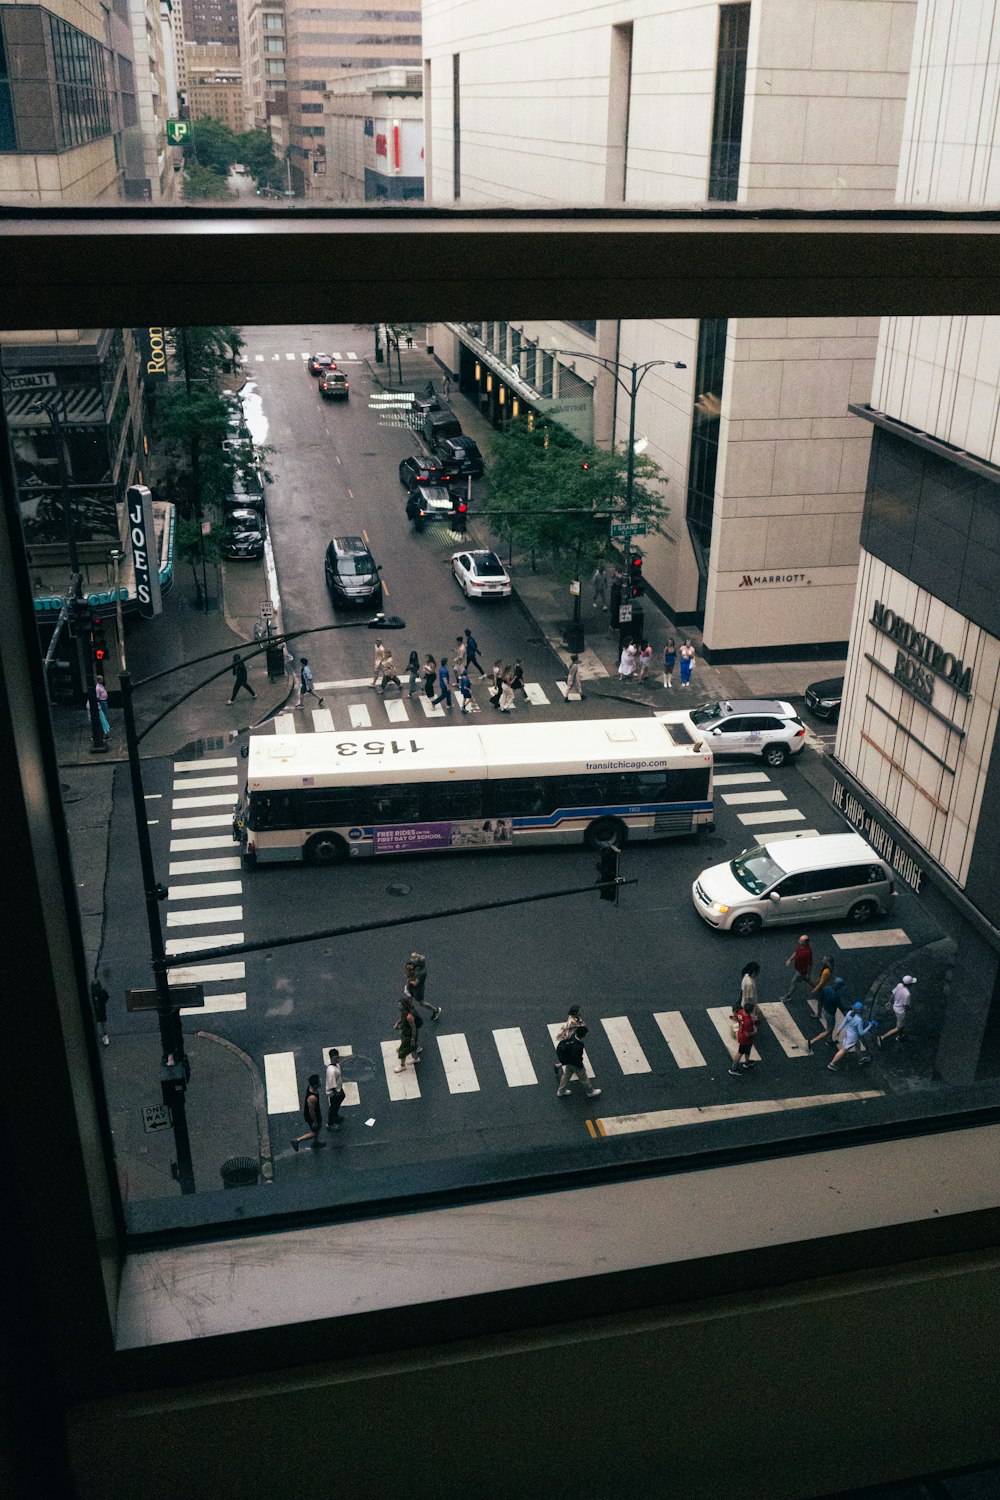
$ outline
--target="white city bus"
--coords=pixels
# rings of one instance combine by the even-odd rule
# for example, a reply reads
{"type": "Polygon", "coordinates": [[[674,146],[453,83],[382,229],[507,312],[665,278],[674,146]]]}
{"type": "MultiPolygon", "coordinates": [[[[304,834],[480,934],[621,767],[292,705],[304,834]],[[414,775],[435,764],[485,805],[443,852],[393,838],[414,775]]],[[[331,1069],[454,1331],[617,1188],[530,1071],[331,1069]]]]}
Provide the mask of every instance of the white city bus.
{"type": "Polygon", "coordinates": [[[250,861],[303,860],[321,865],[382,853],[504,847],[583,841],[588,844],[683,835],[713,825],[712,756],[686,712],[658,717],[439,730],[253,736],[249,742],[247,786],[234,819],[234,836],[250,861]]]}

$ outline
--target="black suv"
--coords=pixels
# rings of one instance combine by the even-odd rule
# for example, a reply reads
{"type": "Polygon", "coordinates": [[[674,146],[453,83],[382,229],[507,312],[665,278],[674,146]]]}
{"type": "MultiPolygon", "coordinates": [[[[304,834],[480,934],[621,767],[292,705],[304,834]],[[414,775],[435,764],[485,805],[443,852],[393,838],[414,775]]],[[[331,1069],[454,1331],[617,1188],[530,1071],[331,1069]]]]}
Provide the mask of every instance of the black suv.
{"type": "Polygon", "coordinates": [[[413,455],[401,461],[399,468],[399,481],[409,489],[419,484],[448,484],[454,476],[453,472],[437,462],[418,455],[413,455]]]}
{"type": "Polygon", "coordinates": [[[335,608],[356,606],[376,609],[381,607],[383,595],[382,585],[379,576],[380,568],[375,562],[364,539],[358,535],[332,538],[326,551],[325,564],[326,582],[335,608]]]}
{"type": "Polygon", "coordinates": [[[464,477],[481,478],[484,472],[483,457],[475,441],[466,435],[442,438],[434,444],[434,453],[440,463],[451,469],[452,473],[464,477]]]}

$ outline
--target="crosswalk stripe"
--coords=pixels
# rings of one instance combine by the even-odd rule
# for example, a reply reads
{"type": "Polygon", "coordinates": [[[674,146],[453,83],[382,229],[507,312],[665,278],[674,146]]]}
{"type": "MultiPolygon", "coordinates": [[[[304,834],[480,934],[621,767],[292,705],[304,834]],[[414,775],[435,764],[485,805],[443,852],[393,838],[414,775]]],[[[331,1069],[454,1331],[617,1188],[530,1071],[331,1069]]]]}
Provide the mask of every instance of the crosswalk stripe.
{"type": "Polygon", "coordinates": [[[264,362],[264,356],[261,354],[256,354],[254,357],[255,362],[264,362]]]}
{"type": "Polygon", "coordinates": [[[427,717],[444,717],[445,713],[443,704],[434,705],[425,695],[420,698],[421,707],[427,717]]]}
{"type": "MultiPolygon", "coordinates": [[[[556,1037],[561,1030],[564,1022],[558,1022],[556,1023],[547,1023],[547,1028],[554,1047],[556,1044],[556,1037]]],[[[589,1078],[593,1078],[595,1075],[586,1050],[584,1050],[584,1066],[586,1074],[589,1078]]]]}
{"type": "Polygon", "coordinates": [[[174,797],[172,801],[172,808],[180,810],[202,807],[206,808],[227,806],[231,808],[236,800],[232,792],[225,792],[188,797],[174,797]]]}
{"type": "Polygon", "coordinates": [[[285,358],[289,361],[294,361],[296,357],[294,353],[286,353],[285,358]]]}
{"type": "Polygon", "coordinates": [[[225,769],[238,766],[237,757],[225,757],[223,758],[194,760],[190,761],[174,761],[173,768],[175,773],[197,773],[207,770],[225,769]]]}
{"type": "Polygon", "coordinates": [[[319,693],[340,689],[347,690],[354,690],[372,686],[372,681],[370,677],[359,679],[348,679],[323,682],[314,682],[314,689],[319,693]]]}
{"type": "Polygon", "coordinates": [[[217,897],[240,895],[243,889],[242,881],[205,882],[184,886],[170,886],[168,893],[168,901],[200,899],[210,899],[217,897]]]}
{"type": "Polygon", "coordinates": [[[348,351],[345,357],[348,360],[357,360],[358,358],[356,352],[348,351]]]}
{"type": "Polygon", "coordinates": [[[525,691],[528,701],[534,705],[539,706],[543,706],[549,704],[550,700],[543,690],[540,684],[536,682],[524,683],[525,691]]]}
{"type": "Polygon", "coordinates": [[[220,872],[240,871],[242,862],[239,856],[217,858],[173,861],[168,864],[168,874],[173,877],[220,872]]]}
{"type": "Polygon", "coordinates": [[[754,772],[740,772],[716,774],[714,778],[715,785],[762,784],[769,782],[770,778],[768,773],[756,771],[754,772]]]}
{"type": "Polygon", "coordinates": [[[520,1028],[503,1028],[493,1030],[494,1041],[509,1087],[516,1087],[537,1084],[538,1080],[525,1042],[520,1028]]]}
{"type": "Polygon", "coordinates": [[[653,1017],[678,1067],[687,1068],[707,1065],[705,1059],[680,1012],[676,1011],[654,1013],[653,1017]]]}
{"type": "Polygon", "coordinates": [[[279,735],[291,735],[297,733],[297,723],[293,713],[285,713],[275,716],[273,721],[274,725],[275,733],[279,735]]]}
{"type": "Polygon", "coordinates": [[[177,985],[192,983],[205,984],[227,980],[244,980],[246,975],[245,960],[222,962],[210,962],[172,968],[168,972],[168,984],[177,985]]]}
{"type": "Polygon", "coordinates": [[[761,1013],[786,1055],[792,1057],[808,1055],[807,1039],[794,1022],[785,1005],[781,1002],[761,1002],[758,1007],[761,1013]]]}
{"type": "Polygon", "coordinates": [[[198,1007],[180,1007],[180,1014],[199,1016],[204,1014],[215,1013],[245,1011],[247,1007],[247,996],[245,992],[225,994],[206,994],[204,1006],[198,1007]]]}
{"type": "Polygon", "coordinates": [[[371,726],[371,718],[368,706],[364,704],[350,704],[349,710],[352,728],[357,729],[363,729],[371,726]]]}
{"type": "Polygon", "coordinates": [[[722,803],[731,806],[736,806],[780,802],[784,802],[788,800],[785,793],[776,789],[720,793],[722,803]]]}
{"type": "MultiPolygon", "coordinates": [[[[358,1083],[343,1080],[342,1085],[345,1097],[342,1102],[341,1108],[359,1106],[361,1101],[358,1083]]],[[[320,1074],[321,1078],[325,1078],[325,1068],[329,1061],[329,1052],[334,1046],[342,1058],[353,1056],[353,1050],[351,1045],[343,1044],[331,1044],[331,1047],[324,1048],[322,1053],[320,1074]]]]}
{"type": "Polygon", "coordinates": [[[405,702],[401,700],[386,700],[384,705],[386,713],[390,721],[396,723],[407,722],[409,717],[405,702]]]}
{"type": "Polygon", "coordinates": [[[755,830],[753,835],[758,844],[763,844],[778,841],[818,836],[818,830],[812,829],[796,829],[760,831],[755,830]]]}
{"type": "Polygon", "coordinates": [[[475,1092],[480,1091],[480,1086],[467,1040],[463,1034],[457,1033],[436,1036],[449,1090],[453,1094],[475,1092]]]}
{"type": "Polygon", "coordinates": [[[238,905],[233,905],[189,910],[168,911],[167,922],[168,927],[179,926],[210,925],[216,923],[243,922],[243,907],[238,905]]]}
{"type": "Polygon", "coordinates": [[[245,940],[244,933],[207,934],[199,937],[167,939],[165,944],[166,954],[173,955],[195,952],[211,948],[242,945],[245,940]]]}
{"type": "Polygon", "coordinates": [[[403,1072],[398,1074],[393,1071],[398,1064],[397,1049],[399,1045],[397,1041],[383,1041],[380,1045],[383,1064],[390,1101],[400,1101],[420,1098],[420,1090],[415,1069],[412,1065],[412,1059],[408,1060],[403,1072]]]}
{"type": "Polygon", "coordinates": [[[575,692],[571,693],[566,682],[560,679],[556,683],[557,688],[566,702],[575,702],[582,701],[582,694],[575,692]]]}
{"type": "Polygon", "coordinates": [[[233,840],[230,832],[229,836],[216,835],[192,837],[172,838],[169,845],[169,852],[177,853],[189,850],[232,849],[233,845],[233,840]]]}
{"type": "Polygon", "coordinates": [[[324,708],[322,709],[315,709],[311,711],[314,731],[319,733],[332,732],[334,728],[332,712],[328,709],[324,708]]]}
{"type": "MultiPolygon", "coordinates": [[[[732,1035],[730,1018],[731,1010],[729,1006],[707,1008],[707,1013],[724,1044],[731,1059],[736,1050],[736,1040],[732,1035]]],[[[761,1059],[757,1048],[753,1047],[751,1051],[751,1058],[758,1063],[761,1059]]]]}
{"type": "Polygon", "coordinates": [[[238,778],[236,774],[220,776],[196,777],[188,777],[175,779],[172,790],[185,792],[194,789],[229,787],[238,787],[238,778]]]}
{"type": "Polygon", "coordinates": [[[795,809],[783,810],[777,810],[738,814],[739,821],[744,825],[750,827],[762,826],[772,822],[781,822],[804,821],[806,817],[803,813],[795,809]]]}
{"type": "Polygon", "coordinates": [[[288,1051],[279,1053],[264,1054],[265,1083],[268,1114],[298,1113],[300,1107],[294,1052],[288,1051]]]}
{"type": "Polygon", "coordinates": [[[171,830],[231,827],[232,823],[232,812],[216,814],[205,814],[189,817],[171,818],[171,830]]]}
{"type": "Polygon", "coordinates": [[[601,1023],[623,1073],[627,1075],[649,1073],[652,1069],[641,1047],[632,1025],[625,1016],[602,1018],[601,1023]]]}
{"type": "Polygon", "coordinates": [[[842,950],[854,950],[870,947],[882,947],[907,945],[911,942],[903,929],[895,928],[864,932],[834,933],[833,940],[842,950]]]}
{"type": "Polygon", "coordinates": [[[660,1129],[673,1128],[710,1121],[738,1119],[759,1115],[882,1097],[880,1089],[766,1100],[762,1099],[732,1101],[719,1105],[705,1105],[602,1118],[598,1122],[600,1135],[607,1137],[660,1129]]]}

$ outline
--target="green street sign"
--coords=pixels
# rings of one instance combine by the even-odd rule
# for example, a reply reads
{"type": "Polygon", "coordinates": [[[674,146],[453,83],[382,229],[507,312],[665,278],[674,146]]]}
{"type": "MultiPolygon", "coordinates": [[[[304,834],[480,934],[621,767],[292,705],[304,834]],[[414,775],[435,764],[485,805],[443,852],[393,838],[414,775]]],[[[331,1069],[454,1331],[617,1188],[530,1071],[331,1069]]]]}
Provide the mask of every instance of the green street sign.
{"type": "Polygon", "coordinates": [[[177,145],[188,139],[190,135],[190,122],[186,120],[174,119],[168,119],[166,123],[166,137],[169,144],[177,145]]]}
{"type": "Polygon", "coordinates": [[[627,521],[611,520],[610,535],[612,539],[622,539],[645,534],[645,525],[640,521],[627,521]]]}

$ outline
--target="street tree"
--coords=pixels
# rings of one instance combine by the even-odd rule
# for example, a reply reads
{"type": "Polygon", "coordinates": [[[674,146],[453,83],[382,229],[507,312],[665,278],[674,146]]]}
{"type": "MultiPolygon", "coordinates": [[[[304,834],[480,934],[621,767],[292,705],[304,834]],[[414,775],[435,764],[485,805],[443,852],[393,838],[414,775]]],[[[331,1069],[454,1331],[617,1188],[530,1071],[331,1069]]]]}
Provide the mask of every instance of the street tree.
{"type": "MultiPolygon", "coordinates": [[[[493,529],[534,554],[548,557],[560,569],[570,562],[577,571],[610,553],[610,511],[626,519],[627,455],[620,450],[608,451],[584,444],[560,424],[526,416],[515,418],[491,442],[490,491],[486,506],[493,529]]],[[[662,497],[667,478],[647,455],[635,455],[630,517],[647,533],[663,533],[669,511],[662,497]]]]}
{"type": "Polygon", "coordinates": [[[186,201],[194,201],[225,200],[234,197],[225,178],[192,158],[189,158],[185,169],[183,187],[183,196],[186,201]]]}
{"type": "Polygon", "coordinates": [[[237,136],[222,120],[208,116],[193,121],[185,152],[197,162],[223,178],[228,177],[232,163],[237,159],[237,136]]]}
{"type": "Polygon", "coordinates": [[[273,186],[276,178],[280,177],[282,169],[276,158],[272,138],[266,130],[252,129],[236,137],[237,159],[245,165],[249,173],[260,186],[273,186]]]}
{"type": "Polygon", "coordinates": [[[178,518],[175,529],[175,549],[180,560],[190,566],[195,589],[197,607],[201,608],[206,603],[205,592],[206,572],[208,567],[217,568],[221,561],[224,537],[223,527],[210,524],[207,530],[197,518],[178,518]]]}

